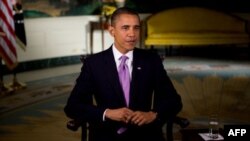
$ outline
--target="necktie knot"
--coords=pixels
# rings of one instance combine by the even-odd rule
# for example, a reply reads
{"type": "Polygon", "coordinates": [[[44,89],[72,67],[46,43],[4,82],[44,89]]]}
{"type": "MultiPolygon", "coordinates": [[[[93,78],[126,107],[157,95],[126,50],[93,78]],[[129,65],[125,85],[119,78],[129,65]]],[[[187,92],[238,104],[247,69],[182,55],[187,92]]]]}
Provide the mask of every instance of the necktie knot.
{"type": "Polygon", "coordinates": [[[121,61],[120,65],[124,65],[126,62],[128,58],[127,56],[123,55],[119,58],[120,61],[121,59],[121,61]]]}
{"type": "Polygon", "coordinates": [[[122,60],[126,60],[125,61],[129,58],[125,55],[123,55],[118,59],[122,60]]]}

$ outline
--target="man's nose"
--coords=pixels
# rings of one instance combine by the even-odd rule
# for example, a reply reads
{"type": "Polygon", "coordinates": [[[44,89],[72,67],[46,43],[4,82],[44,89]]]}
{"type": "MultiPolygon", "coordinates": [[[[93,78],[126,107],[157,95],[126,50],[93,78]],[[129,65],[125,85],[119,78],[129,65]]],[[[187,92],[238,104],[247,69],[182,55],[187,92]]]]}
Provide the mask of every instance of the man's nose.
{"type": "Polygon", "coordinates": [[[134,29],[130,29],[128,32],[128,36],[131,36],[132,37],[136,35],[136,30],[134,29]]]}

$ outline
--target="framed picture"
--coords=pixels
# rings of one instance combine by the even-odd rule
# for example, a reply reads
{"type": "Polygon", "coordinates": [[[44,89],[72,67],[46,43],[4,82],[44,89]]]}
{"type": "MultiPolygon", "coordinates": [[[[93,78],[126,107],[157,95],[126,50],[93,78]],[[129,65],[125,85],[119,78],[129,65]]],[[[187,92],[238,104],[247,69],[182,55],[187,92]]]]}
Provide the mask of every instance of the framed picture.
{"type": "Polygon", "coordinates": [[[98,0],[22,0],[22,4],[24,16],[26,18],[48,17],[68,16],[77,15],[85,15],[98,14],[98,12],[102,4],[102,1],[98,0]]]}
{"type": "Polygon", "coordinates": [[[132,1],[134,0],[21,0],[21,2],[23,9],[24,17],[27,18],[48,17],[66,16],[87,15],[94,15],[101,14],[102,6],[105,5],[111,5],[116,7],[123,2],[127,4],[125,5],[132,8],[136,8],[133,2],[132,1]]]}
{"type": "Polygon", "coordinates": [[[250,12],[249,7],[244,2],[244,0],[242,0],[231,2],[227,0],[218,1],[216,0],[205,0],[201,1],[193,0],[156,0],[152,1],[132,0],[15,0],[17,1],[21,1],[23,9],[24,17],[26,18],[49,17],[66,16],[89,15],[94,15],[101,14],[102,6],[105,5],[110,5],[118,7],[122,1],[124,6],[129,7],[135,10],[140,13],[155,13],[167,9],[180,6],[198,6],[207,7],[215,9],[222,10],[229,12],[250,12]]]}

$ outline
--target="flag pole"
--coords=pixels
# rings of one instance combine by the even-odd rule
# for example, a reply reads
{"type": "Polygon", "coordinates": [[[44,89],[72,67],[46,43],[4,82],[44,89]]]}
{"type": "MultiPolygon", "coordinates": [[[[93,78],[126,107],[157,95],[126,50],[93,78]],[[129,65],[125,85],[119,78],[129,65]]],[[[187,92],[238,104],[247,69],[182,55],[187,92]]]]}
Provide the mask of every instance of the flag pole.
{"type": "MultiPolygon", "coordinates": [[[[26,37],[24,27],[24,19],[22,9],[22,5],[20,1],[17,1],[13,6],[13,8],[15,12],[14,16],[15,30],[17,41],[17,42],[21,48],[25,50],[26,42],[26,37]]],[[[13,73],[13,81],[11,85],[10,83],[10,87],[14,89],[15,90],[23,89],[26,88],[26,84],[22,83],[17,80],[17,68],[14,68],[13,73]]]]}

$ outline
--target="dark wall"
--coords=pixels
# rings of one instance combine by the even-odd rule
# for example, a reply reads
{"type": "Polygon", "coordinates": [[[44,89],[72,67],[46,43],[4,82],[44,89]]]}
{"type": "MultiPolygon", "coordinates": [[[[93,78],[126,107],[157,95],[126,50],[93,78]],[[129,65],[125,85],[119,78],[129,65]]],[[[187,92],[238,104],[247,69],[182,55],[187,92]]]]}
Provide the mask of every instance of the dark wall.
{"type": "Polygon", "coordinates": [[[155,0],[149,1],[135,0],[131,0],[136,6],[138,11],[142,13],[154,13],[159,11],[162,10],[175,7],[184,6],[195,6],[206,7],[215,9],[228,12],[234,12],[249,13],[250,11],[249,5],[247,4],[247,0],[155,0]]]}

